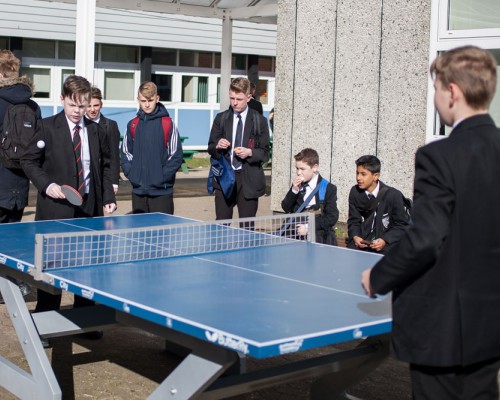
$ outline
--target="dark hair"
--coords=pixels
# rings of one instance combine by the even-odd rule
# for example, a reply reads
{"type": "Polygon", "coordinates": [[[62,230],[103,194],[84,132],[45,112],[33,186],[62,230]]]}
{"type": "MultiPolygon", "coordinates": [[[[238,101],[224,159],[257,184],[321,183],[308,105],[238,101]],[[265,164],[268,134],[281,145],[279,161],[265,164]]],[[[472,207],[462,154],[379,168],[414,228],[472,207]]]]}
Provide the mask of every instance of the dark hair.
{"type": "Polygon", "coordinates": [[[319,164],[319,156],[316,150],[315,150],[311,148],[305,148],[298,153],[294,156],[295,160],[296,161],[300,161],[305,163],[309,166],[312,167],[315,165],[319,164]]]}
{"type": "Polygon", "coordinates": [[[74,75],[70,75],[64,82],[62,89],[61,96],[64,98],[69,98],[73,100],[79,99],[82,97],[87,98],[85,99],[90,100],[90,95],[92,87],[89,81],[85,78],[81,76],[74,75]]]}
{"type": "Polygon", "coordinates": [[[365,155],[358,158],[355,162],[357,167],[361,166],[369,171],[373,174],[376,173],[380,173],[381,169],[381,163],[379,159],[375,156],[371,155],[365,155]]]}
{"type": "Polygon", "coordinates": [[[437,57],[430,66],[430,72],[434,79],[438,79],[445,88],[452,82],[459,86],[463,93],[468,105],[474,109],[479,109],[488,108],[494,96],[496,87],[496,60],[490,52],[474,46],[463,46],[446,52],[437,57]]]}

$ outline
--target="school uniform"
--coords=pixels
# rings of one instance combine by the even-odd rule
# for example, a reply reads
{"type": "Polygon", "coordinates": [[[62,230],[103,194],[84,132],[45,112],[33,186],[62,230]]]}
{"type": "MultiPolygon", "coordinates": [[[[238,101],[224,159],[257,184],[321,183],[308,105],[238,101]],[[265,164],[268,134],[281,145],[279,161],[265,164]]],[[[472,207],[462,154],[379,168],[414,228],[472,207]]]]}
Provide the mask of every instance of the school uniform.
{"type": "Polygon", "coordinates": [[[360,250],[369,251],[375,251],[369,248],[365,249],[360,249],[355,246],[353,238],[357,236],[370,241],[380,238],[386,242],[386,245],[382,251],[378,252],[384,254],[398,242],[409,224],[409,216],[404,205],[404,198],[401,192],[394,188],[390,187],[379,180],[378,186],[369,197],[367,192],[356,185],[351,188],[349,195],[348,234],[347,247],[360,250]]]}
{"type": "MultiPolygon", "coordinates": [[[[35,219],[36,221],[56,219],[64,219],[99,216],[103,216],[103,206],[115,202],[110,166],[108,141],[99,125],[85,118],[80,123],[80,130],[83,164],[86,164],[84,171],[85,180],[83,202],[81,206],[72,205],[65,199],[55,199],[48,196],[46,191],[50,184],[55,183],[59,185],[67,184],[77,189],[79,180],[77,166],[72,138],[72,129],[63,111],[53,116],[38,121],[36,132],[21,160],[21,165],[26,174],[38,190],[35,219]]],[[[38,289],[38,300],[35,312],[58,309],[61,301],[61,295],[52,295],[38,289]]],[[[75,295],[75,306],[82,306],[94,304],[88,300],[75,295]]]]}
{"type": "MultiPolygon", "coordinates": [[[[339,211],[337,207],[337,189],[335,185],[329,182],[327,185],[324,199],[320,199],[320,194],[318,190],[312,199],[304,208],[302,212],[311,212],[315,213],[315,228],[316,242],[321,243],[336,245],[337,243],[335,234],[332,227],[337,223],[339,215],[339,211]]],[[[285,213],[294,213],[300,208],[304,201],[315,188],[323,179],[320,174],[312,178],[310,182],[305,185],[295,194],[292,186],[281,203],[282,208],[285,213]]]]}
{"type": "Polygon", "coordinates": [[[270,147],[268,126],[265,118],[252,108],[248,107],[242,113],[243,128],[241,144],[235,143],[234,132],[237,126],[237,117],[231,108],[217,115],[213,123],[208,144],[208,153],[215,158],[225,157],[229,164],[234,168],[236,177],[235,188],[231,196],[225,198],[218,182],[214,178],[212,182],[215,194],[216,219],[232,219],[234,205],[238,207],[238,214],[240,218],[255,216],[258,208],[258,198],[265,194],[265,177],[262,165],[268,160],[270,147]],[[241,160],[239,166],[235,166],[232,149],[239,146],[252,149],[252,156],[241,160]],[[221,138],[224,138],[233,144],[229,149],[219,151],[216,147],[221,138]]]}
{"type": "Polygon", "coordinates": [[[102,127],[106,135],[109,144],[110,156],[110,166],[112,178],[113,185],[117,188],[119,184],[120,172],[120,151],[119,147],[120,145],[120,134],[117,123],[113,120],[105,117],[101,113],[99,118],[96,122],[102,127]]]}
{"type": "MultiPolygon", "coordinates": [[[[371,287],[375,293],[384,294],[392,290],[393,314],[392,348],[399,359],[412,364],[412,372],[425,376],[421,385],[416,378],[417,391],[425,390],[427,377],[432,377],[437,385],[448,375],[460,378],[448,380],[455,391],[460,384],[466,392],[476,391],[484,394],[481,399],[499,399],[496,379],[500,357],[500,293],[498,287],[500,276],[498,229],[500,225],[500,212],[498,206],[500,188],[496,166],[500,156],[500,132],[489,115],[483,114],[465,119],[454,128],[448,138],[428,144],[417,151],[415,166],[414,201],[412,212],[413,224],[403,235],[398,245],[374,267],[371,273],[371,287]]],[[[454,398],[442,395],[441,399],[454,398]]]]}

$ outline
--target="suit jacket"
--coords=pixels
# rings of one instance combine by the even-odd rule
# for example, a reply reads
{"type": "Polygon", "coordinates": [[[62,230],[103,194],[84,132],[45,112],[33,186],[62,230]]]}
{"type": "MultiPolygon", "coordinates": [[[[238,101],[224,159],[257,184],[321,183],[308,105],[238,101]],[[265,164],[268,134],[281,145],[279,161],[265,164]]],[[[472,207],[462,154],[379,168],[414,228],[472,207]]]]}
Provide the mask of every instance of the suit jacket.
{"type": "MultiPolygon", "coordinates": [[[[364,190],[355,185],[351,188],[349,195],[348,234],[347,246],[354,249],[358,249],[354,244],[353,237],[358,236],[371,241],[375,238],[382,238],[387,244],[380,253],[385,254],[399,241],[403,233],[409,224],[409,217],[404,206],[403,196],[401,192],[379,181],[379,193],[376,199],[369,200],[364,190]],[[388,191],[382,194],[383,188],[388,191]]],[[[374,251],[370,249],[359,249],[365,251],[374,251]]]]}
{"type": "Polygon", "coordinates": [[[259,112],[259,114],[263,115],[263,107],[261,102],[252,97],[248,102],[248,106],[258,112],[259,112]]]}
{"type": "MultiPolygon", "coordinates": [[[[76,208],[64,199],[53,199],[46,195],[45,191],[52,182],[59,185],[66,184],[76,187],[77,183],[77,172],[70,129],[63,111],[51,117],[43,119],[37,124],[36,132],[21,161],[22,167],[26,174],[38,190],[35,220],[41,220],[74,218],[76,208]],[[37,145],[38,141],[43,141],[46,145],[41,149],[37,145]]],[[[109,157],[109,148],[105,133],[97,124],[85,119],[87,130],[90,154],[90,179],[88,199],[81,207],[88,216],[103,215],[103,205],[115,202],[115,198],[113,190],[109,157]]]]}
{"type": "Polygon", "coordinates": [[[371,274],[371,283],[373,291],[383,294],[393,290],[393,326],[392,339],[393,349],[402,361],[429,366],[463,366],[495,358],[500,356],[500,243],[498,234],[500,225],[500,210],[498,206],[500,188],[496,166],[500,157],[500,132],[489,115],[477,115],[462,121],[453,130],[449,138],[434,142],[417,151],[412,216],[413,224],[404,234],[399,244],[374,267],[371,274]]]}
{"type": "MultiPolygon", "coordinates": [[[[269,132],[266,119],[255,110],[248,108],[248,113],[245,122],[243,133],[243,147],[252,149],[252,156],[242,160],[243,194],[246,199],[251,199],[261,197],[265,192],[265,176],[261,165],[269,159],[269,132]]],[[[221,138],[225,138],[232,143],[233,119],[233,111],[231,108],[226,111],[218,114],[213,123],[208,144],[208,153],[217,159],[224,155],[231,165],[229,149],[225,151],[220,151],[216,149],[216,145],[221,138]],[[223,124],[223,130],[221,130],[221,122],[223,117],[224,119],[223,124]]],[[[220,187],[214,178],[213,183],[213,187],[220,190],[220,187]]]]}
{"type": "MultiPolygon", "coordinates": [[[[315,204],[309,208],[306,208],[304,212],[312,210],[312,211],[321,210],[321,213],[315,215],[316,239],[317,243],[336,244],[336,239],[332,228],[338,222],[339,212],[337,206],[337,187],[331,183],[328,183],[323,201],[320,201],[319,195],[319,191],[315,193],[315,204]]],[[[294,212],[301,206],[305,199],[300,193],[294,194],[291,187],[282,201],[281,205],[286,214],[294,212]]],[[[319,184],[323,178],[319,174],[317,184],[319,184]]]]}
{"type": "Polygon", "coordinates": [[[106,118],[102,113],[99,119],[99,124],[103,129],[106,135],[107,139],[109,143],[110,159],[110,165],[112,177],[112,182],[115,186],[119,184],[120,170],[120,157],[119,153],[120,141],[120,133],[116,121],[106,118]]]}

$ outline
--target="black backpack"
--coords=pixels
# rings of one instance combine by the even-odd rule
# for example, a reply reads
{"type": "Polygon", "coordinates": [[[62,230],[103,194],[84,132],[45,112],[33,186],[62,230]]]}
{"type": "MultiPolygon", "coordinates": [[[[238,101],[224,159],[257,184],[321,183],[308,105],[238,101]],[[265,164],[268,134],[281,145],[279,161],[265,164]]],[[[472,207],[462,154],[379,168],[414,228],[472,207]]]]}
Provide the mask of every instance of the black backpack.
{"type": "Polygon", "coordinates": [[[20,160],[24,152],[35,133],[37,121],[40,118],[37,109],[36,103],[30,103],[28,104],[18,104],[9,106],[4,116],[3,127],[0,136],[0,159],[5,167],[13,169],[21,169],[20,160]]]}

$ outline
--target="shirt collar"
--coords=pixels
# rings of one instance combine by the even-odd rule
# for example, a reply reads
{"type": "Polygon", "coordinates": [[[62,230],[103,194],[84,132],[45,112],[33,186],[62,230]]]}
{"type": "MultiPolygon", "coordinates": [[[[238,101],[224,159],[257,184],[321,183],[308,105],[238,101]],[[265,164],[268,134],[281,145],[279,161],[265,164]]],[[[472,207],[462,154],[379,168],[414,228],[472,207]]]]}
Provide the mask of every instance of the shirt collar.
{"type": "Polygon", "coordinates": [[[376,198],[378,195],[380,187],[380,183],[381,182],[377,181],[377,185],[375,189],[370,193],[371,192],[365,191],[365,192],[367,196],[371,194],[372,195],[376,198]]]}
{"type": "Polygon", "coordinates": [[[82,130],[85,128],[84,118],[83,118],[76,124],[68,118],[66,117],[68,123],[70,128],[70,131],[73,132],[75,126],[78,125],[79,125],[82,130]]]}
{"type": "Polygon", "coordinates": [[[310,181],[305,185],[308,185],[313,191],[316,186],[317,186],[318,178],[319,175],[318,174],[314,174],[310,181]]]}

